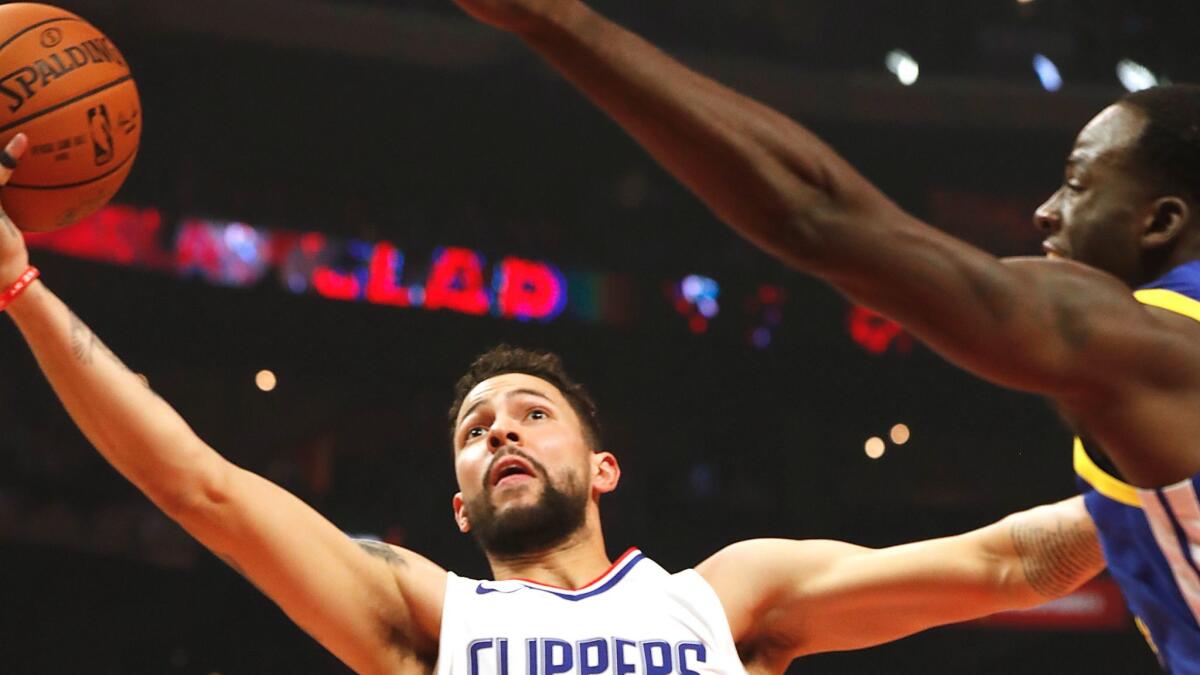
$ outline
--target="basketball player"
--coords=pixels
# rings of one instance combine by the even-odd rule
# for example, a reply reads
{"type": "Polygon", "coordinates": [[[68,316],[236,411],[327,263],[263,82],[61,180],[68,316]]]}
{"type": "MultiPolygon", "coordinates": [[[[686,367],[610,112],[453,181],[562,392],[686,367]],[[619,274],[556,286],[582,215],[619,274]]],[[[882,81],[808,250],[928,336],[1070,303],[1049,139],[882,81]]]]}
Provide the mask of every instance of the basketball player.
{"type": "Polygon", "coordinates": [[[1193,483],[1200,468],[1200,127],[1200,86],[1171,86],[1129,95],[1101,112],[1082,129],[1068,158],[1063,185],[1036,211],[1035,224],[1045,232],[1045,259],[998,259],[935,229],[902,211],[810,132],[780,114],[691,71],[576,0],[456,0],[479,20],[514,32],[598,104],[738,232],[792,266],[825,279],[854,300],[894,318],[950,360],[995,383],[1050,396],[1080,434],[1075,446],[1075,465],[1111,569],[1171,672],[1200,672],[1200,508],[1193,483]]]}
{"type": "MultiPolygon", "coordinates": [[[[414,552],[377,542],[354,542],[295,496],[220,457],[38,279],[21,236],[7,216],[0,215],[0,307],[12,317],[69,414],[104,457],[173,519],[272,598],[295,622],[356,671],[370,673],[655,675],[705,673],[779,673],[798,655],[873,645],[941,624],[1038,604],[1071,591],[1104,567],[1094,528],[1079,498],[1018,513],[990,526],[958,536],[876,550],[833,541],[754,540],[731,545],[691,570],[671,575],[634,549],[610,563],[602,534],[598,501],[617,487],[621,472],[615,455],[603,450],[595,407],[584,388],[567,377],[557,358],[502,346],[480,357],[458,384],[451,417],[455,469],[460,490],[451,500],[458,529],[475,534],[493,568],[493,582],[460,578],[414,552]]],[[[19,134],[0,156],[1,186],[28,142],[19,134]]]]}

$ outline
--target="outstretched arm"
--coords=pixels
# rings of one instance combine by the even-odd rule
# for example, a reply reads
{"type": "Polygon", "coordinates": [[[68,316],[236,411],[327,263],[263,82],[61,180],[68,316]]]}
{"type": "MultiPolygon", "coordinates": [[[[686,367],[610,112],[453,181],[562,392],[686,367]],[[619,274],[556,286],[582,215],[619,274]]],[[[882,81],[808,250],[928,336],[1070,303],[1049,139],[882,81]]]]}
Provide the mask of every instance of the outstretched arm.
{"type": "Polygon", "coordinates": [[[803,654],[859,648],[894,640],[931,627],[985,616],[999,611],[1032,607],[1069,593],[1103,570],[1104,563],[1095,528],[1080,497],[1007,516],[995,524],[961,535],[875,550],[836,541],[753,540],[736,544],[715,555],[697,568],[720,595],[739,645],[784,663],[803,654]]]}
{"type": "MultiPolygon", "coordinates": [[[[363,673],[394,672],[400,663],[423,658],[433,663],[446,573],[418,555],[377,544],[357,544],[300,500],[275,485],[226,461],[198,437],[177,413],[128,369],[75,314],[40,282],[33,283],[8,309],[68,413],[102,455],[161,509],[273,599],[298,624],[354,669],[363,673]]],[[[7,216],[0,214],[0,283],[6,288],[28,265],[24,241],[7,216]]],[[[8,147],[15,156],[22,150],[23,139],[8,147]]],[[[0,169],[0,186],[12,171],[0,169]]]]}
{"type": "Polygon", "coordinates": [[[735,230],[794,267],[821,276],[851,297],[897,320],[949,358],[983,376],[1003,384],[1053,395],[1092,394],[1098,385],[1111,384],[1113,370],[1141,367],[1126,344],[1140,337],[1128,335],[1132,317],[1144,312],[1117,280],[1075,264],[1026,261],[1013,266],[922,223],[898,208],[812,133],[781,114],[684,67],[642,39],[573,0],[455,0],[478,19],[515,33],[613,118],[735,230]],[[1099,378],[1093,364],[1099,351],[1108,362],[1107,377],[1099,378]]]}

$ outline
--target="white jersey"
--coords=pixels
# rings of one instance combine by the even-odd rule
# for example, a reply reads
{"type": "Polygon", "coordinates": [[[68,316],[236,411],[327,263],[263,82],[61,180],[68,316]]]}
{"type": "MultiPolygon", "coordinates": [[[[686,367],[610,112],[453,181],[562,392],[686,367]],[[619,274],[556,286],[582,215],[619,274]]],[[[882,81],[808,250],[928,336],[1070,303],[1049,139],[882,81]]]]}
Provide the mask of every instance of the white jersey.
{"type": "Polygon", "coordinates": [[[695,570],[688,570],[672,575],[632,547],[598,579],[575,591],[526,580],[481,581],[448,574],[436,675],[553,675],[564,673],[583,675],[685,675],[746,673],[737,653],[724,610],[715,592],[695,570]]]}

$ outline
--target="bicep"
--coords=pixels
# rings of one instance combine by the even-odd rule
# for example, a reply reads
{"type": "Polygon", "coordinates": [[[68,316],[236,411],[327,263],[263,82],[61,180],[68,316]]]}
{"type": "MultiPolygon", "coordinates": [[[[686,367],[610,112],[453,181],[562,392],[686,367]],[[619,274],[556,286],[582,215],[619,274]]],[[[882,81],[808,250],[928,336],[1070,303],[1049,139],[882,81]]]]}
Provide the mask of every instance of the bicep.
{"type": "Polygon", "coordinates": [[[259,476],[230,465],[208,500],[172,515],[203,544],[236,569],[273,600],[298,625],[346,663],[360,672],[373,672],[393,666],[400,659],[431,649],[436,643],[436,631],[446,573],[418,555],[389,548],[368,551],[295,496],[259,476]]]}
{"type": "Polygon", "coordinates": [[[1006,386],[1058,397],[1094,390],[1097,358],[1109,360],[1115,369],[1138,367],[1136,361],[1122,358],[1131,343],[1142,344],[1154,333],[1138,330],[1145,311],[1132,297],[1130,289],[1113,277],[1077,263],[1036,258],[1000,259],[901,213],[884,210],[878,217],[892,221],[878,230],[876,242],[862,241],[856,245],[873,253],[853,253],[828,270],[827,279],[852,299],[902,323],[909,331],[950,360],[984,378],[1006,386]]]}
{"type": "Polygon", "coordinates": [[[811,653],[859,648],[893,640],[936,626],[968,620],[1005,610],[1031,607],[1070,592],[1102,570],[1104,564],[1094,526],[1080,497],[1014,514],[996,523],[959,535],[874,550],[842,542],[766,540],[741,543],[723,552],[724,560],[708,570],[729,608],[731,624],[746,641],[771,645],[791,657],[811,653]]]}
{"type": "Polygon", "coordinates": [[[779,637],[793,642],[795,655],[860,648],[887,642],[936,626],[973,619],[1021,604],[1005,590],[1004,578],[1007,567],[983,553],[963,537],[950,537],[875,550],[856,547],[831,552],[821,569],[810,578],[793,580],[795,585],[787,603],[779,606],[779,624],[790,632],[779,637]]]}

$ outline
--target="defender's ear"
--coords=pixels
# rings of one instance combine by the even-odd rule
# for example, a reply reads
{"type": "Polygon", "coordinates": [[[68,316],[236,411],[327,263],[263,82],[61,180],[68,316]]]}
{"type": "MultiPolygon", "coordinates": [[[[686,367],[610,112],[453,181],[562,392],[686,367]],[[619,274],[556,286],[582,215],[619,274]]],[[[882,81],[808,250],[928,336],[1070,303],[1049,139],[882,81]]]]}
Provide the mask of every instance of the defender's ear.
{"type": "Polygon", "coordinates": [[[593,453],[592,461],[593,469],[592,487],[597,495],[611,493],[617,488],[622,473],[615,455],[609,452],[601,451],[593,453]]]}
{"type": "Polygon", "coordinates": [[[452,502],[455,521],[461,533],[468,533],[470,530],[470,525],[466,510],[465,503],[460,491],[453,496],[452,502]]]}
{"type": "Polygon", "coordinates": [[[1140,239],[1143,248],[1148,249],[1158,248],[1175,241],[1184,230],[1191,217],[1189,204],[1184,199],[1174,196],[1169,196],[1156,199],[1147,218],[1140,239]]]}

